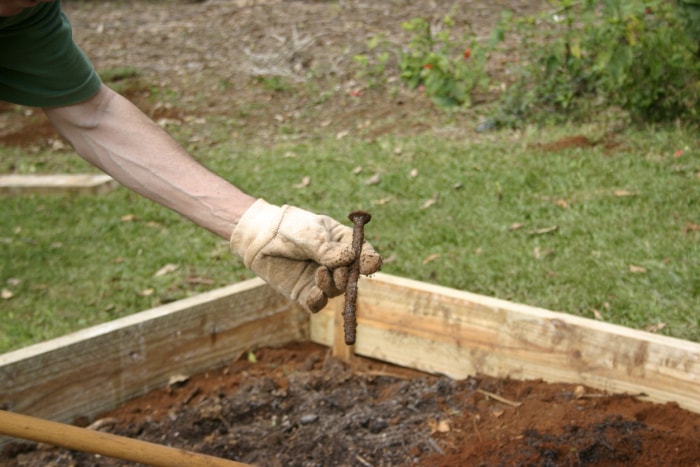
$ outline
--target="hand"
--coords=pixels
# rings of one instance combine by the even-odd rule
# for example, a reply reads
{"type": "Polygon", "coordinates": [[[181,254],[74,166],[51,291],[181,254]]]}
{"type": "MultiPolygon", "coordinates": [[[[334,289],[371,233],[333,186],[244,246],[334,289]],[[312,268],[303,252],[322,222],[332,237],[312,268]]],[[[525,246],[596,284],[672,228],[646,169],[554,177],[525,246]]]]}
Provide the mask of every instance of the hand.
{"type": "MultiPolygon", "coordinates": [[[[327,216],[319,215],[288,205],[277,207],[259,198],[244,214],[231,236],[230,243],[232,251],[243,259],[245,265],[280,293],[297,302],[310,312],[318,312],[327,304],[328,298],[342,294],[346,286],[348,266],[356,259],[351,246],[352,238],[352,229],[327,216]]],[[[360,264],[360,273],[367,275],[379,270],[383,260],[368,242],[363,243],[360,264]]]]}

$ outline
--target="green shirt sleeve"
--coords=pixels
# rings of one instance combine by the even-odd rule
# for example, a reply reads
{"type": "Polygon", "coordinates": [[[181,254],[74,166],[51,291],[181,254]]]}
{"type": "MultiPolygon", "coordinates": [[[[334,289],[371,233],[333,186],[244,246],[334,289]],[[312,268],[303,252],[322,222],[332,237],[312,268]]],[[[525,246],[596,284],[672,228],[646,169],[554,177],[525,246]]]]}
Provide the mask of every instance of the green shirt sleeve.
{"type": "Polygon", "coordinates": [[[15,16],[0,19],[0,100],[35,107],[55,107],[75,104],[84,101],[96,94],[101,84],[100,79],[87,57],[73,41],[71,25],[60,7],[60,1],[49,3],[41,3],[15,16]]]}

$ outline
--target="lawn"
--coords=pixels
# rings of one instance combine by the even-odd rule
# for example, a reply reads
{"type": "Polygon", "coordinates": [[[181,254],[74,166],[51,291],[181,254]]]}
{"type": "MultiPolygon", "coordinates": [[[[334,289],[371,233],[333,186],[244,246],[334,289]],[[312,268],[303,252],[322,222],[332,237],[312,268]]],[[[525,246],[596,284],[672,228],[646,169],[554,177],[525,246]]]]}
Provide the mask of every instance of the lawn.
{"type": "MultiPolygon", "coordinates": [[[[366,236],[386,259],[384,272],[700,342],[700,153],[695,132],[674,127],[624,131],[611,136],[594,126],[501,131],[466,137],[428,133],[404,136],[385,136],[371,140],[333,135],[252,147],[241,141],[215,137],[228,131],[227,119],[210,117],[205,126],[218,143],[196,150],[203,163],[244,189],[275,203],[290,203],[345,220],[350,211],[363,208],[374,215],[366,236]]],[[[227,243],[159,206],[120,187],[109,194],[89,196],[5,196],[0,206],[0,284],[3,294],[0,351],[8,351],[253,276],[229,251],[227,243]]],[[[32,161],[51,160],[50,172],[94,172],[67,148],[32,155],[32,161]]],[[[201,129],[194,125],[178,128],[173,134],[185,144],[201,129]]],[[[23,161],[22,153],[11,147],[0,147],[2,161],[23,161]]],[[[36,170],[26,162],[23,171],[36,170]]]]}
{"type": "MultiPolygon", "coordinates": [[[[697,70],[696,55],[678,54],[679,40],[671,23],[655,23],[662,13],[636,2],[619,9],[628,22],[604,21],[601,35],[564,28],[564,37],[548,36],[550,30],[581,22],[576,9],[538,0],[470,3],[470,8],[454,8],[454,2],[437,2],[427,10],[424,2],[293,2],[293,8],[279,8],[278,2],[184,2],[179,1],[89,2],[65,0],[62,5],[73,25],[74,36],[106,83],[133,101],[205,165],[247,191],[277,204],[289,203],[348,222],[347,213],[361,208],[374,215],[365,235],[385,258],[383,272],[700,342],[700,147],[696,117],[677,118],[667,125],[642,123],[633,109],[619,106],[652,91],[664,96],[671,81],[660,70],[679,71],[671,75],[689,86],[683,93],[668,92],[697,116],[697,86],[683,70],[697,70]],[[483,78],[487,72],[491,77],[469,97],[472,107],[436,108],[429,91],[451,90],[465,78],[483,78]],[[496,50],[485,47],[505,17],[504,8],[524,27],[504,34],[496,50]],[[605,65],[613,57],[635,57],[627,71],[606,82],[605,65]],[[581,39],[607,38],[603,45],[625,46],[620,54],[608,54],[595,43],[583,54],[581,39]],[[602,97],[579,94],[613,82],[614,106],[602,97]],[[621,88],[621,79],[653,76],[657,82],[621,88]],[[639,53],[645,43],[657,51],[656,40],[665,40],[669,54],[639,53]],[[553,109],[575,110],[585,104],[571,115],[586,123],[568,124],[553,109]],[[496,101],[513,89],[525,91],[502,109],[496,101]],[[659,74],[640,73],[634,66],[648,61],[659,74]],[[663,59],[674,57],[689,68],[665,67],[663,59]],[[516,76],[536,76],[521,87],[511,85],[516,76]],[[641,42],[634,33],[643,21],[650,22],[641,42]],[[545,116],[536,125],[526,119],[536,109],[545,116]],[[572,66],[595,55],[602,52],[604,60],[572,66]],[[411,78],[432,78],[406,85],[406,70],[411,78]],[[508,129],[476,130],[495,127],[500,120],[508,129]],[[562,23],[562,12],[577,20],[562,23]],[[580,87],[591,75],[600,79],[580,87]],[[574,74],[552,75],[550,69],[574,74]],[[533,42],[534,32],[546,33],[533,42]]],[[[221,286],[253,277],[225,242],[163,208],[121,188],[104,195],[3,196],[0,211],[0,352],[15,349],[221,286]]],[[[0,173],[78,173],[95,171],[54,134],[40,111],[0,103],[0,173]]]]}

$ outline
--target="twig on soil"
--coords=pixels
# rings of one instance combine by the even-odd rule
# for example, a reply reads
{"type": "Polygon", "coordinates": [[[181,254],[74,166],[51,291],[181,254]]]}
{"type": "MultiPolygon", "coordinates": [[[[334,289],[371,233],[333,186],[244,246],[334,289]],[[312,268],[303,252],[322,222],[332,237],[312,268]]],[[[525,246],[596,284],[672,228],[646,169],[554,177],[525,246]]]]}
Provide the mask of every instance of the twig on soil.
{"type": "Polygon", "coordinates": [[[428,437],[427,440],[427,444],[437,452],[441,455],[445,455],[445,452],[432,438],[428,437]]]}
{"type": "Polygon", "coordinates": [[[366,371],[356,371],[356,375],[377,376],[381,376],[398,379],[407,380],[414,379],[410,376],[404,375],[394,372],[390,372],[378,370],[368,370],[366,371]]]}
{"type": "Polygon", "coordinates": [[[597,398],[629,398],[646,397],[649,395],[643,392],[639,392],[641,393],[627,394],[629,393],[613,394],[591,393],[585,393],[578,398],[586,398],[590,399],[597,398]]]}
{"type": "Polygon", "coordinates": [[[487,397],[513,407],[519,407],[523,403],[510,400],[497,395],[497,394],[486,391],[482,389],[477,389],[477,392],[487,397]]]}
{"type": "Polygon", "coordinates": [[[373,467],[373,465],[367,461],[358,454],[355,455],[356,460],[366,467],[373,467]]]}
{"type": "Polygon", "coordinates": [[[482,437],[479,429],[478,428],[477,421],[480,420],[480,416],[479,415],[475,415],[472,419],[473,423],[473,426],[476,434],[479,439],[480,442],[483,442],[483,438],[482,437]]]}
{"type": "Polygon", "coordinates": [[[182,406],[186,406],[187,405],[191,402],[193,398],[200,394],[201,390],[199,386],[197,386],[192,390],[182,402],[182,406]]]}

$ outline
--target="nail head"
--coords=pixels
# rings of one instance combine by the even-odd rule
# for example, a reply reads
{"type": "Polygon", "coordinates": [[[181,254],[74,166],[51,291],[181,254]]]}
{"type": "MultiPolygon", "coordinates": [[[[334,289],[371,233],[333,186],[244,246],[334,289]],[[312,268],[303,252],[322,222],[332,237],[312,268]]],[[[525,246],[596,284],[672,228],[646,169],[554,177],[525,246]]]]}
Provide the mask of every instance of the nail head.
{"type": "Polygon", "coordinates": [[[354,211],[349,214],[348,218],[354,223],[360,223],[365,224],[370,222],[372,215],[364,211],[354,211]]]}

